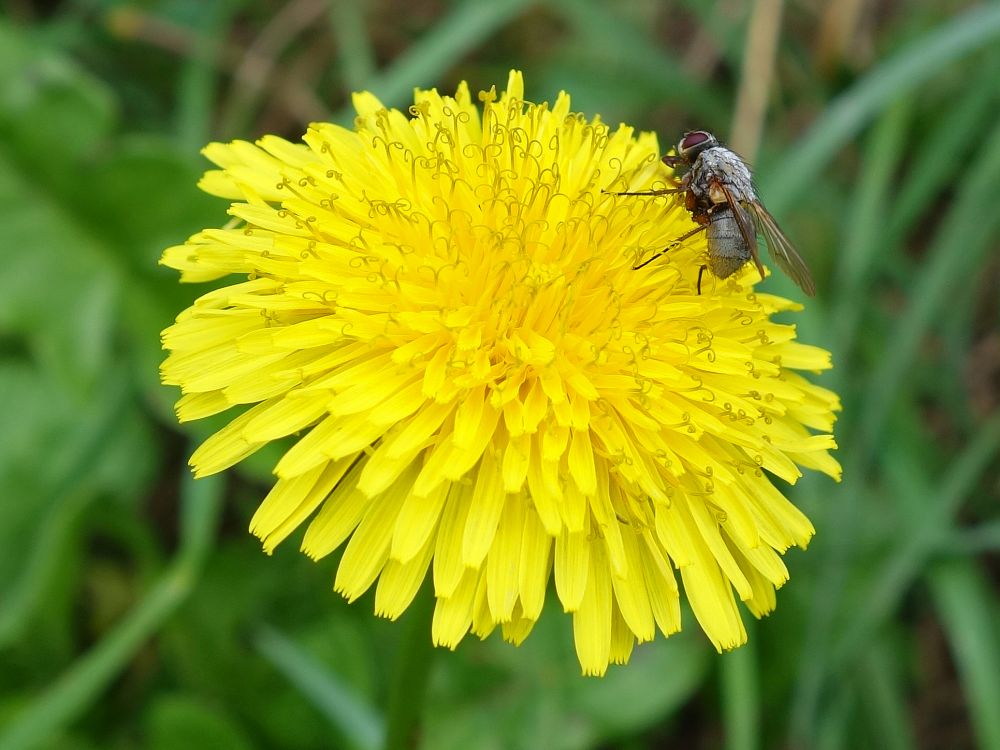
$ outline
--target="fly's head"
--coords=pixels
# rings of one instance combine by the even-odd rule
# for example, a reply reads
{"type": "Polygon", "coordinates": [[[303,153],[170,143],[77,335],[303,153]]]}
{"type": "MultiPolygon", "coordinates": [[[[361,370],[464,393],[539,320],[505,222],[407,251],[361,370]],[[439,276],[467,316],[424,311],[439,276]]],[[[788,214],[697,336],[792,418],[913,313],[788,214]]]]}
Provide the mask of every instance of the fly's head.
{"type": "Polygon", "coordinates": [[[679,157],[689,165],[693,164],[700,153],[709,148],[715,147],[719,145],[718,140],[710,132],[699,130],[694,131],[689,131],[684,134],[676,146],[676,151],[679,157]]]}
{"type": "Polygon", "coordinates": [[[700,154],[707,149],[718,146],[719,142],[712,134],[706,131],[697,130],[685,132],[676,146],[674,154],[665,156],[661,159],[666,165],[674,170],[676,176],[680,177],[688,173],[700,154]]]}

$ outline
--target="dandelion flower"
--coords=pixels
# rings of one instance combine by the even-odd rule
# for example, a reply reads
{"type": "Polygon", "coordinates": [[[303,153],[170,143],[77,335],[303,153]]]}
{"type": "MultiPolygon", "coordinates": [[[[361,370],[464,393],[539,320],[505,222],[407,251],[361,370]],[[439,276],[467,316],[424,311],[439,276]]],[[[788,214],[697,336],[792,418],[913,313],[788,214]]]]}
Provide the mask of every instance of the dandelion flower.
{"type": "Polygon", "coordinates": [[[799,305],[754,290],[756,269],[694,287],[705,248],[703,234],[639,271],[632,270],[638,255],[658,250],[693,226],[686,210],[674,199],[623,197],[602,192],[663,186],[669,177],[654,135],[575,114],[564,92],[550,105],[525,102],[521,73],[511,72],[505,92],[480,92],[477,105],[464,82],[453,97],[419,89],[408,113],[385,108],[371,93],[355,94],[355,129],[315,123],[297,145],[276,137],[207,146],[205,155],[220,168],[204,175],[202,189],[233,201],[229,227],[206,230],[165,251],[162,262],[193,283],[238,277],[201,297],[164,332],[163,382],[182,388],[176,414],[185,422],[233,408],[239,415],[197,449],[190,461],[198,477],[226,469],[272,441],[287,438],[288,448],[273,469],[277,480],[250,523],[268,552],[304,524],[303,552],[318,560],[345,544],[333,587],[352,602],[374,585],[376,614],[395,619],[406,609],[429,572],[436,597],[431,638],[453,649],[469,631],[484,638],[499,625],[503,638],[518,645],[542,613],[551,573],[561,607],[572,616],[577,653],[584,673],[597,675],[629,658],[634,644],[679,631],[681,587],[701,628],[720,651],[746,641],[737,597],[755,617],[769,612],[788,574],[780,553],[808,543],[814,527],[775,487],[774,478],[794,484],[803,466],[840,478],[831,431],[839,399],[797,373],[830,367],[828,352],[795,341],[795,327],[770,318],[799,305]]]}

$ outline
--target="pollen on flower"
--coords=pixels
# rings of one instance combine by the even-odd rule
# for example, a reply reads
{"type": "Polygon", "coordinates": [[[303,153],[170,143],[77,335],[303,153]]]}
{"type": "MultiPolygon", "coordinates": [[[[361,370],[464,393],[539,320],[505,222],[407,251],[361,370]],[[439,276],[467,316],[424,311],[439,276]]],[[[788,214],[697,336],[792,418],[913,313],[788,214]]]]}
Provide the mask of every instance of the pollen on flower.
{"type": "Polygon", "coordinates": [[[840,467],[830,455],[837,396],[796,374],[830,367],[827,352],[795,341],[795,328],[770,318],[797,305],[753,290],[756,269],[695,288],[704,240],[692,239],[638,272],[632,269],[641,254],[660,249],[692,227],[684,207],[667,198],[629,198],[606,193],[663,186],[670,178],[654,136],[573,113],[565,92],[551,105],[525,102],[521,74],[512,71],[505,92],[480,92],[478,105],[464,83],[452,97],[419,90],[408,113],[387,109],[370,93],[357,94],[355,129],[315,123],[299,145],[275,137],[209,146],[204,152],[219,168],[204,175],[202,189],[231,200],[232,225],[200,232],[162,257],[186,281],[235,280],[202,296],[164,332],[163,382],[180,386],[179,420],[198,419],[236,407],[237,417],[198,448],[190,462],[199,476],[227,469],[271,441],[293,437],[274,470],[277,480],[250,523],[268,552],[304,524],[303,551],[318,559],[346,544],[333,587],[351,601],[375,586],[376,613],[398,618],[429,574],[437,600],[431,631],[435,643],[454,649],[469,631],[484,638],[499,625],[504,639],[520,644],[542,613],[551,576],[561,608],[572,615],[577,653],[587,675],[628,660],[634,644],[681,629],[680,588],[706,634],[719,650],[739,646],[746,638],[736,598],[758,617],[770,611],[788,574],[780,555],[792,545],[806,546],[814,528],[771,481],[796,482],[802,466],[839,478],[840,467]]]}

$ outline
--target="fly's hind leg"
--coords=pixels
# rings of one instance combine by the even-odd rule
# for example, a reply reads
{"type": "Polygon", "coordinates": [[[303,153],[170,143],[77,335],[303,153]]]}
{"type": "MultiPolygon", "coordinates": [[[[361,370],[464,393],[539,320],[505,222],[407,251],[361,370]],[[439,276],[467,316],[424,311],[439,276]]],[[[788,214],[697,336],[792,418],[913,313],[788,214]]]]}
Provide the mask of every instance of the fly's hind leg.
{"type": "Polygon", "coordinates": [[[701,287],[702,279],[704,272],[709,266],[702,264],[699,269],[697,281],[697,293],[700,297],[701,291],[701,287]]]}

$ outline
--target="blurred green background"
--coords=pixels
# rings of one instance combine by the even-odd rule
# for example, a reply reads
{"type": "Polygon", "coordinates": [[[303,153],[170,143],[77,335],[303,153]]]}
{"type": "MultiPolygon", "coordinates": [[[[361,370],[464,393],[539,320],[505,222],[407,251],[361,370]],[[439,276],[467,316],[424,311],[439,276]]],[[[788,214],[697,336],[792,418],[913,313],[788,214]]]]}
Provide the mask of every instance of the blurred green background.
{"type": "MultiPolygon", "coordinates": [[[[10,0],[0,21],[0,541],[0,748],[219,748],[378,748],[388,709],[418,705],[405,691],[412,639],[429,639],[428,626],[414,610],[393,625],[373,618],[371,595],[350,607],[331,591],[337,555],[313,564],[289,541],[269,559],[245,529],[268,484],[273,452],[211,480],[190,481],[184,461],[209,427],[177,428],[170,409],[177,393],[158,384],[159,333],[202,289],[177,285],[175,274],[156,265],[161,250],[202,228],[226,223],[225,203],[197,192],[204,143],[277,133],[297,140],[311,119],[350,122],[349,91],[369,88],[390,105],[406,107],[415,87],[503,87],[509,67],[524,69],[529,98],[540,102],[568,89],[576,110],[657,131],[665,148],[687,127],[710,128],[752,159],[764,199],[809,261],[821,291],[796,320],[802,340],[832,349],[837,367],[821,381],[843,394],[845,409],[837,430],[845,481],[808,476],[787,493],[811,516],[819,532],[809,551],[786,556],[792,576],[772,617],[750,624],[750,645],[718,657],[688,614],[683,634],[637,648],[630,663],[597,680],[579,677],[569,621],[554,602],[523,648],[468,638],[455,653],[435,650],[421,721],[421,748],[498,748],[1000,748],[1000,513],[1000,120],[1000,4],[962,2],[557,0],[294,0],[290,2],[174,0],[10,0]]],[[[768,287],[801,298],[785,278],[772,278],[768,287]]]]}

